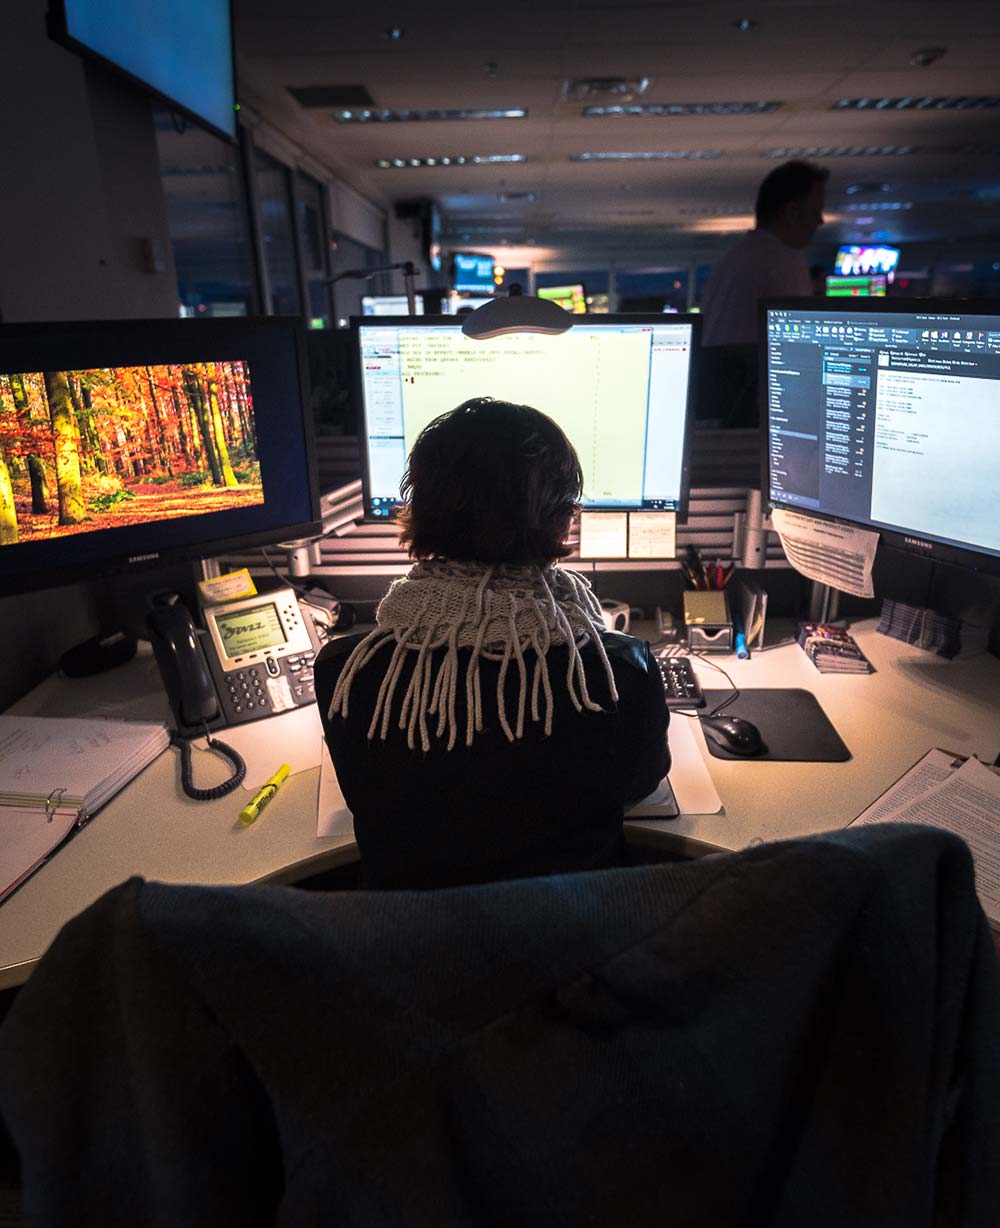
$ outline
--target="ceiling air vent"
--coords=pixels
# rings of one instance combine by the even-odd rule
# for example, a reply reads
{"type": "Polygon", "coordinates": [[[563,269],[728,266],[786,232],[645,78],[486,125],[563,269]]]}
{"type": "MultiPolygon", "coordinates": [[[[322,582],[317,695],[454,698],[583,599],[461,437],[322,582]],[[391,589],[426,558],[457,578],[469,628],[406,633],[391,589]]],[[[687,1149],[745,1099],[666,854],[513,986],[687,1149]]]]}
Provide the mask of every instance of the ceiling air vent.
{"type": "Polygon", "coordinates": [[[831,110],[945,110],[990,109],[1000,107],[1000,96],[909,96],[896,98],[876,98],[842,99],[831,105],[831,110]]]}
{"type": "Polygon", "coordinates": [[[313,86],[286,87],[291,95],[305,108],[354,107],[374,107],[374,100],[363,85],[319,85],[313,86]]]}
{"type": "Polygon", "coordinates": [[[628,78],[624,77],[595,77],[565,80],[563,87],[563,95],[566,100],[588,103],[627,103],[647,92],[653,79],[645,77],[628,78]]]}

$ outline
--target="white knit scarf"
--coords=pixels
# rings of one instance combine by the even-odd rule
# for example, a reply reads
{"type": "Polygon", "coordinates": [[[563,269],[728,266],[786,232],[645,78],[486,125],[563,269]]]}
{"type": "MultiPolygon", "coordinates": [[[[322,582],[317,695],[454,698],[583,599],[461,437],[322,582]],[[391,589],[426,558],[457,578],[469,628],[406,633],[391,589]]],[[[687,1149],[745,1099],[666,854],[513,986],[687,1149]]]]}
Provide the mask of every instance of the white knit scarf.
{"type": "Polygon", "coordinates": [[[328,714],[348,717],[351,686],[357,673],[390,643],[396,643],[381,684],[367,736],[386,740],[393,720],[393,704],[408,652],[417,654],[413,670],[399,706],[397,722],[411,748],[431,749],[431,725],[438,740],[447,739],[447,750],[454,748],[458,735],[456,700],[460,680],[459,649],[472,649],[464,677],[466,703],[465,742],[468,747],[484,726],[479,664],[481,657],[500,662],[496,701],[499,725],[510,742],[522,738],[528,709],[533,722],[543,721],[546,736],[552,732],[553,700],[546,655],[550,646],[566,644],[570,648],[565,683],[575,710],[603,711],[590,697],[579,649],[592,642],[603,664],[613,703],[619,697],[600,633],[603,625],[600,605],[584,576],[558,567],[489,565],[431,560],[415,564],[406,577],[395,580],[376,611],[377,627],[354,648],[340,673],[328,714]],[[510,667],[519,671],[517,711],[508,717],[504,688],[510,667]],[[535,656],[530,688],[525,653],[535,656]],[[433,652],[445,648],[435,671],[433,652]]]}

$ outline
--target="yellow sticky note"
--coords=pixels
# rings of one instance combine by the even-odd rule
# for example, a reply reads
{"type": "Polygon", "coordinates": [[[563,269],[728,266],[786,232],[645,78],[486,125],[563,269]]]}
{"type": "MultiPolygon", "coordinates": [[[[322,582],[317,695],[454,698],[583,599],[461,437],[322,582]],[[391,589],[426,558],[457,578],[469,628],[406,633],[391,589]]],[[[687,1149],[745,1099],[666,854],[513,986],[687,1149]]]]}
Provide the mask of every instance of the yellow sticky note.
{"type": "Polygon", "coordinates": [[[199,588],[203,602],[207,605],[214,605],[242,598],[256,595],[257,590],[248,569],[244,568],[237,571],[199,581],[199,588]]]}

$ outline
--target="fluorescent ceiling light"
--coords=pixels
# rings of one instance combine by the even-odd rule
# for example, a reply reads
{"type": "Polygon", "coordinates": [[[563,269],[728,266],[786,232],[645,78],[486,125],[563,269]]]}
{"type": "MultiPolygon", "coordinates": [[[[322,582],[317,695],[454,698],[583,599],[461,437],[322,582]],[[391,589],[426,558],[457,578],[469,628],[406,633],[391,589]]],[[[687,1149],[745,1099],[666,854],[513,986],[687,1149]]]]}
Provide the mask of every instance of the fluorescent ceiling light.
{"type": "Polygon", "coordinates": [[[701,159],[716,159],[722,156],[720,150],[691,150],[687,151],[599,152],[588,152],[569,155],[569,160],[576,162],[607,161],[639,161],[701,159]]]}
{"type": "Polygon", "coordinates": [[[521,163],[528,161],[525,154],[503,154],[501,155],[453,155],[437,157],[378,159],[374,165],[382,169],[397,169],[427,167],[469,166],[474,165],[521,163]]]}
{"type": "Polygon", "coordinates": [[[852,212],[892,211],[909,210],[914,206],[912,201],[901,202],[897,201],[873,201],[871,202],[852,202],[845,205],[846,210],[852,212]]]}
{"type": "Polygon", "coordinates": [[[872,145],[868,146],[810,147],[783,147],[765,150],[766,157],[787,159],[796,158],[815,158],[873,156],[898,156],[914,153],[916,147],[909,145],[872,145]]]}
{"type": "Polygon", "coordinates": [[[772,112],[783,105],[777,101],[749,102],[683,103],[593,105],[584,107],[581,114],[585,117],[666,116],[753,114],[772,112]]]}
{"type": "Polygon", "coordinates": [[[384,123],[519,119],[527,118],[528,114],[527,108],[469,109],[402,109],[396,110],[368,108],[342,108],[333,112],[333,118],[340,123],[384,123]]]}
{"type": "Polygon", "coordinates": [[[908,96],[896,98],[876,98],[842,99],[831,105],[831,109],[840,110],[904,110],[915,109],[919,110],[990,109],[1000,107],[1000,96],[908,96]]]}

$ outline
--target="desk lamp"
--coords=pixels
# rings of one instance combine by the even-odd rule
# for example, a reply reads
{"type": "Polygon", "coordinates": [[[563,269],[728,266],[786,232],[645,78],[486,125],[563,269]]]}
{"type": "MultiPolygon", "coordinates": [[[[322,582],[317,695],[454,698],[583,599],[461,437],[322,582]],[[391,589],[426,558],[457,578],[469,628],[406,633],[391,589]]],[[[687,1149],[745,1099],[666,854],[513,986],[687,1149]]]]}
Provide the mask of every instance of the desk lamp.
{"type": "Polygon", "coordinates": [[[463,334],[475,340],[484,340],[513,333],[535,333],[558,335],[567,331],[573,324],[573,315],[553,301],[523,294],[521,285],[511,284],[508,297],[498,297],[467,315],[462,326],[463,334]]]}
{"type": "Polygon", "coordinates": [[[331,287],[343,279],[358,279],[369,280],[377,274],[399,270],[403,271],[408,314],[416,315],[415,302],[414,282],[416,270],[412,261],[402,261],[363,269],[347,270],[327,279],[325,284],[331,287]]]}

